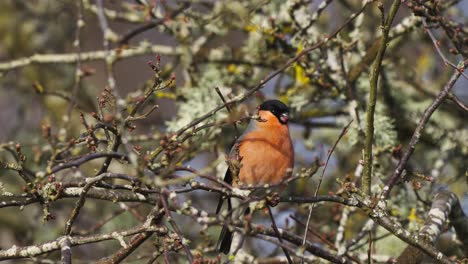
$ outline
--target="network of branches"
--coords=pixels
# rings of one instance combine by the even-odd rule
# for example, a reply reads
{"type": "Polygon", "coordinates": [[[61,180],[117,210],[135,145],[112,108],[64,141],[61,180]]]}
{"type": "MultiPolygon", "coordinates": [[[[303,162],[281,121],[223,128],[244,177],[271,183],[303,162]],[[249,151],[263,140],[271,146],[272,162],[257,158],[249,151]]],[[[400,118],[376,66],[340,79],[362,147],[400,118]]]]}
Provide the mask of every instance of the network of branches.
{"type": "Polygon", "coordinates": [[[468,259],[468,218],[463,210],[468,191],[467,170],[468,35],[466,2],[430,0],[356,1],[351,0],[169,1],[136,0],[16,1],[0,2],[0,157],[0,259],[38,263],[260,263],[460,263],[468,259]],[[223,181],[229,149],[255,115],[255,107],[265,99],[278,98],[290,106],[292,116],[290,127],[296,154],[294,173],[280,184],[288,187],[278,194],[272,186],[233,186],[223,181]],[[223,224],[242,237],[243,244],[226,256],[216,252],[215,244],[223,224]],[[242,207],[254,203],[256,210],[246,217],[232,218],[235,209],[214,213],[219,196],[239,200],[242,207]]]}

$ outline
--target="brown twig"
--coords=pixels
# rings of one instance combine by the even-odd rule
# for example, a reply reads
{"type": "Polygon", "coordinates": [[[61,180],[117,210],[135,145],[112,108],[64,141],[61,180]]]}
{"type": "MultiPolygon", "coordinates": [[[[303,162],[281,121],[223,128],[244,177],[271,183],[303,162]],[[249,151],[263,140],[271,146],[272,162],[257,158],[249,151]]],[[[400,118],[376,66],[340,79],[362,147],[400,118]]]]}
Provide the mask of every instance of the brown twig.
{"type": "Polygon", "coordinates": [[[141,25],[133,29],[126,33],[118,40],[118,44],[119,46],[123,45],[128,44],[129,41],[136,36],[144,32],[152,29],[162,24],[169,19],[173,19],[174,18],[190,7],[191,3],[186,2],[181,4],[181,6],[174,10],[168,15],[163,18],[159,19],[155,19],[143,25],[141,25]]]}
{"type": "MultiPolygon", "coordinates": [[[[124,245],[116,252],[112,255],[108,257],[100,259],[97,263],[104,264],[110,264],[119,263],[122,261],[133,252],[155,232],[153,230],[149,230],[144,232],[140,232],[130,239],[129,244],[124,245]]],[[[157,205],[155,205],[147,216],[143,226],[148,228],[157,226],[160,224],[163,214],[163,210],[157,205]]],[[[163,234],[166,235],[166,233],[163,234]]]]}
{"type": "Polygon", "coordinates": [[[109,44],[109,40],[112,33],[111,29],[109,27],[106,16],[105,17],[104,11],[103,0],[96,0],[97,5],[98,9],[97,15],[99,23],[103,36],[103,47],[107,54],[106,59],[106,64],[107,84],[116,96],[116,97],[120,98],[116,90],[116,83],[113,71],[113,65],[115,58],[111,56],[111,51],[110,53],[111,48],[109,44]]]}
{"type": "MultiPolygon", "coordinates": [[[[328,165],[330,159],[339,142],[347,132],[347,131],[353,120],[351,120],[342,130],[334,144],[332,148],[328,153],[326,162],[319,179],[319,182],[316,188],[314,193],[314,197],[317,197],[319,189],[323,179],[324,174],[328,165]]],[[[311,218],[313,210],[315,206],[314,202],[310,207],[308,217],[306,222],[306,226],[304,232],[302,245],[304,246],[306,242],[311,218]]]]}
{"type": "Polygon", "coordinates": [[[83,5],[82,0],[76,1],[77,9],[76,29],[75,34],[75,39],[74,44],[76,48],[77,59],[76,64],[75,75],[75,79],[73,87],[70,98],[70,103],[68,107],[67,113],[67,117],[66,121],[70,121],[71,115],[72,110],[75,105],[76,99],[79,89],[82,75],[81,68],[81,41],[80,37],[81,33],[81,29],[84,25],[83,15],[82,13],[83,9],[83,5]]]}
{"type": "Polygon", "coordinates": [[[63,163],[57,165],[52,168],[51,171],[46,174],[46,176],[56,173],[65,169],[76,167],[78,167],[83,164],[91,160],[92,160],[105,157],[109,157],[118,159],[128,161],[128,157],[126,155],[119,153],[115,152],[111,152],[109,153],[93,153],[82,156],[79,158],[63,163]]]}
{"type": "MultiPolygon", "coordinates": [[[[304,246],[306,250],[316,256],[330,261],[333,263],[351,263],[346,257],[337,256],[328,250],[325,250],[307,241],[307,242],[304,246]]],[[[286,230],[282,229],[278,229],[282,239],[291,243],[297,246],[301,246],[302,242],[302,237],[294,234],[286,230]]],[[[276,238],[277,236],[276,232],[271,228],[267,228],[256,225],[253,225],[251,231],[260,234],[270,236],[276,238]]],[[[268,241],[277,244],[277,240],[270,240],[268,241]]],[[[293,252],[297,252],[296,248],[293,252]]]]}
{"type": "Polygon", "coordinates": [[[202,178],[209,180],[216,183],[220,185],[228,190],[232,191],[232,189],[233,189],[231,185],[221,180],[217,177],[209,175],[202,174],[195,169],[190,167],[184,166],[178,166],[174,169],[177,171],[185,171],[190,172],[199,177],[202,178]]]}
{"type": "Polygon", "coordinates": [[[70,235],[72,226],[81,209],[84,205],[86,197],[86,195],[92,186],[93,186],[99,182],[107,178],[116,178],[127,179],[127,177],[121,177],[117,174],[105,173],[90,179],[86,179],[86,184],[83,188],[82,190],[79,198],[75,205],[75,206],[65,226],[64,231],[64,235],[70,235]]]}
{"type": "MultiPolygon", "coordinates": [[[[220,97],[227,110],[231,115],[232,111],[228,104],[227,104],[225,99],[220,90],[219,87],[216,87],[215,89],[217,93],[220,97]]],[[[233,126],[235,130],[236,136],[235,140],[236,142],[239,137],[239,131],[236,122],[233,122],[233,126]]]]}
{"type": "MultiPolygon", "coordinates": [[[[431,30],[426,21],[428,19],[422,19],[423,23],[425,32],[428,34],[438,54],[441,58],[443,61],[444,65],[448,65],[454,69],[456,70],[459,68],[449,60],[446,57],[440,48],[440,43],[435,37],[431,30]]],[[[468,80],[468,76],[463,72],[461,72],[461,74],[464,78],[468,80]]]]}
{"type": "Polygon", "coordinates": [[[453,93],[449,93],[448,96],[448,98],[454,102],[459,108],[467,112],[468,112],[468,106],[454,94],[453,93]]]}
{"type": "Polygon", "coordinates": [[[193,256],[190,250],[186,244],[184,237],[181,233],[181,232],[173,218],[172,219],[171,213],[168,207],[166,194],[163,191],[160,195],[160,200],[163,206],[166,216],[167,221],[170,223],[175,232],[178,236],[186,254],[187,259],[191,264],[193,261],[193,256]]]}
{"type": "Polygon", "coordinates": [[[150,237],[153,233],[154,232],[144,232],[139,234],[138,234],[131,238],[129,242],[125,247],[121,247],[120,249],[111,256],[104,258],[103,258],[96,262],[98,264],[114,264],[119,263],[121,262],[133,252],[150,237]]]}
{"type": "Polygon", "coordinates": [[[73,232],[78,235],[85,236],[94,233],[102,228],[103,226],[122,214],[126,212],[130,209],[133,209],[138,207],[142,205],[143,204],[138,204],[130,206],[126,205],[127,204],[122,203],[120,208],[119,209],[114,211],[109,215],[101,220],[96,224],[92,227],[85,231],[79,232],[73,232]]]}
{"type": "Polygon", "coordinates": [[[293,262],[290,256],[288,251],[283,245],[283,241],[280,234],[274,218],[271,209],[269,205],[267,207],[270,218],[272,223],[272,227],[276,234],[279,242],[280,242],[281,246],[282,249],[287,259],[289,264],[292,264],[293,262]]]}

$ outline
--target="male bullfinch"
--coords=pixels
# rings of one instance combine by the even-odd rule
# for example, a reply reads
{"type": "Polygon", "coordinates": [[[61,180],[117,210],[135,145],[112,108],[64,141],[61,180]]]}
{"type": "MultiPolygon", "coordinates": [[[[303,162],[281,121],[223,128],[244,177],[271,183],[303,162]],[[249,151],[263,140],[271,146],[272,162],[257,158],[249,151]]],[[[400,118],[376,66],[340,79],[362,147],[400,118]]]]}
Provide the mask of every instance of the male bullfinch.
{"type": "MultiPolygon", "coordinates": [[[[250,122],[248,128],[240,138],[236,142],[231,150],[230,159],[239,158],[241,165],[238,175],[234,175],[229,168],[226,172],[224,181],[235,186],[253,184],[254,185],[277,184],[287,177],[291,174],[294,162],[294,154],[293,145],[289,133],[288,123],[289,117],[289,108],[283,103],[278,100],[267,100],[258,107],[258,114],[259,118],[250,122]]],[[[233,232],[229,230],[227,226],[223,226],[217,245],[218,252],[228,254],[230,250],[233,236],[233,232]]],[[[216,212],[219,213],[223,203],[223,199],[221,197],[216,212]]],[[[228,198],[228,210],[232,209],[231,201],[228,198]]]]}

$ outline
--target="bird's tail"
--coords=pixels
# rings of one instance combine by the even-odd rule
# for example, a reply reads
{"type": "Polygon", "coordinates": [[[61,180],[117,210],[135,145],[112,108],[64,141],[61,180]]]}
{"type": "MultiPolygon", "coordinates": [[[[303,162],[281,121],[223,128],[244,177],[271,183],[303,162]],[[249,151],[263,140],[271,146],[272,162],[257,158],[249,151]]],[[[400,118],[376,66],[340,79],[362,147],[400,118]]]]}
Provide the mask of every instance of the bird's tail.
{"type": "Polygon", "coordinates": [[[224,225],[220,234],[217,244],[217,250],[218,252],[226,254],[226,255],[229,254],[232,242],[233,236],[233,232],[229,230],[228,226],[226,225],[224,225]]]}
{"type": "MultiPolygon", "coordinates": [[[[220,253],[229,254],[230,249],[231,247],[233,236],[233,232],[229,230],[228,226],[224,224],[218,240],[216,247],[218,252],[220,253]]],[[[224,200],[221,196],[216,210],[216,214],[219,214],[224,200]]],[[[231,199],[227,199],[228,208],[229,212],[232,208],[231,199]]]]}
{"type": "MultiPolygon", "coordinates": [[[[228,226],[224,224],[216,246],[218,252],[220,253],[229,254],[233,238],[233,232],[229,230],[228,226]]],[[[232,174],[230,169],[228,169],[223,180],[229,184],[232,184],[232,174]]],[[[223,199],[222,195],[220,195],[218,204],[216,210],[216,214],[219,214],[225,199],[223,199]]],[[[232,210],[232,206],[231,199],[227,198],[228,211],[232,210]]]]}
{"type": "MultiPolygon", "coordinates": [[[[224,224],[218,240],[216,248],[219,253],[229,254],[231,249],[232,241],[233,243],[234,232],[229,230],[228,226],[224,224]]],[[[234,219],[236,219],[242,216],[248,215],[250,212],[250,208],[248,207],[244,209],[240,209],[236,210],[233,215],[234,219]]],[[[229,210],[234,207],[231,203],[230,199],[228,199],[228,208],[229,210]]],[[[238,243],[243,243],[241,242],[236,240],[236,246],[238,246],[238,243]]],[[[236,204],[236,200],[234,199],[233,203],[236,204]]]]}

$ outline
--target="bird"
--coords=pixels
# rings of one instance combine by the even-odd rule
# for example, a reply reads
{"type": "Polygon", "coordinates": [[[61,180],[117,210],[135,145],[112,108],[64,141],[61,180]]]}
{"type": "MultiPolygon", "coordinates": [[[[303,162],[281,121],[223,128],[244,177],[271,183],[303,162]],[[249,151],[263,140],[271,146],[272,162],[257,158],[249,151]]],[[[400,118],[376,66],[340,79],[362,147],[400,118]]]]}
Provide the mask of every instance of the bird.
{"type": "MultiPolygon", "coordinates": [[[[233,172],[232,168],[228,168],[225,174],[224,181],[230,184],[234,187],[245,185],[251,185],[255,186],[268,184],[273,185],[278,184],[291,175],[294,163],[294,151],[288,125],[289,117],[289,109],[285,104],[278,100],[268,100],[257,106],[257,112],[258,118],[251,120],[247,128],[244,132],[237,140],[231,150],[228,158],[232,160],[236,159],[240,161],[240,169],[237,170],[237,176],[233,172]]],[[[224,224],[216,246],[218,253],[229,254],[233,238],[233,232],[224,224]]],[[[228,210],[232,210],[232,204],[230,198],[224,199],[221,195],[216,211],[218,215],[225,200],[227,200],[228,210]]],[[[249,209],[247,208],[244,214],[249,214],[249,209]]]]}

